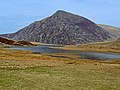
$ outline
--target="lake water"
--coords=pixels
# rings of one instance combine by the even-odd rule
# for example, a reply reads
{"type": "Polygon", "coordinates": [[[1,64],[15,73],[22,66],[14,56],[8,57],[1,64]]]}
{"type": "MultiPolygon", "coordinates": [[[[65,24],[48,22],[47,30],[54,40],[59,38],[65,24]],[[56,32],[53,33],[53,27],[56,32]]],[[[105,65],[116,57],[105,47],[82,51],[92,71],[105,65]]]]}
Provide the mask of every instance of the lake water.
{"type": "Polygon", "coordinates": [[[71,53],[81,56],[81,57],[86,59],[90,59],[93,60],[91,59],[98,60],[105,60],[116,59],[120,59],[120,54],[114,53],[103,53],[89,52],[85,52],[77,50],[65,50],[53,48],[54,47],[62,47],[64,46],[56,45],[39,45],[41,46],[29,47],[20,47],[16,46],[11,48],[11,49],[24,50],[29,50],[33,52],[34,53],[71,53]]]}

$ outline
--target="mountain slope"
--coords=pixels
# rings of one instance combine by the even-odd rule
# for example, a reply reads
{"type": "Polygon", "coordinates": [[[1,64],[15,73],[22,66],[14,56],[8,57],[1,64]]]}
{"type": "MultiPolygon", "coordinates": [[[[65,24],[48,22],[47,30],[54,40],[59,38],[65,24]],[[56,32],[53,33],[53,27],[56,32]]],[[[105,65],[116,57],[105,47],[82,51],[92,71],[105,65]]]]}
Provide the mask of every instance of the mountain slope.
{"type": "Polygon", "coordinates": [[[120,38],[120,28],[108,25],[100,24],[98,25],[103,28],[105,30],[110,33],[114,41],[115,38],[116,39],[120,38]]]}
{"type": "Polygon", "coordinates": [[[0,35],[2,36],[14,39],[15,40],[24,40],[38,42],[52,44],[78,44],[89,43],[103,41],[108,40],[106,39],[111,38],[109,33],[102,28],[98,26],[98,25],[84,17],[80,16],[74,14],[59,10],[51,16],[40,21],[37,21],[22,29],[15,33],[8,35],[0,35]]]}
{"type": "Polygon", "coordinates": [[[118,38],[118,39],[110,43],[112,44],[108,45],[112,48],[116,49],[116,50],[120,49],[120,38],[118,38]]]}
{"type": "Polygon", "coordinates": [[[0,37],[0,45],[4,44],[9,45],[13,45],[26,46],[24,45],[29,46],[35,46],[35,44],[30,43],[32,42],[24,41],[16,41],[6,38],[4,38],[0,37]]]}

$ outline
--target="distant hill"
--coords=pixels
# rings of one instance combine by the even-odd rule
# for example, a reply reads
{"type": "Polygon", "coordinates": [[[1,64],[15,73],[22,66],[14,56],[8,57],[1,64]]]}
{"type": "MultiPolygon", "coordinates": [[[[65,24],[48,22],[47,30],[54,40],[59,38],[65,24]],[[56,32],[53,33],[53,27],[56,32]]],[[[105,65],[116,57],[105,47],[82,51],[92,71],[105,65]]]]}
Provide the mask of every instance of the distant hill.
{"type": "Polygon", "coordinates": [[[101,27],[111,34],[113,40],[120,38],[120,28],[108,25],[100,24],[98,25],[101,27]]]}
{"type": "Polygon", "coordinates": [[[15,41],[5,38],[0,37],[0,43],[2,43],[12,45],[16,42],[15,41]]]}
{"type": "Polygon", "coordinates": [[[16,41],[6,38],[4,38],[0,37],[0,43],[2,44],[13,45],[26,46],[26,45],[29,46],[33,46],[35,45],[30,42],[26,41],[16,41]]]}
{"type": "Polygon", "coordinates": [[[51,16],[42,20],[38,21],[37,21],[22,29],[15,33],[11,34],[5,34],[0,36],[4,37],[11,38],[15,40],[23,40],[27,41],[38,42],[50,44],[65,44],[63,45],[72,44],[80,44],[89,43],[105,41],[110,38],[111,38],[111,35],[106,31],[102,28],[98,26],[98,25],[86,18],[81,16],[77,15],[64,11],[59,10],[51,16]]]}

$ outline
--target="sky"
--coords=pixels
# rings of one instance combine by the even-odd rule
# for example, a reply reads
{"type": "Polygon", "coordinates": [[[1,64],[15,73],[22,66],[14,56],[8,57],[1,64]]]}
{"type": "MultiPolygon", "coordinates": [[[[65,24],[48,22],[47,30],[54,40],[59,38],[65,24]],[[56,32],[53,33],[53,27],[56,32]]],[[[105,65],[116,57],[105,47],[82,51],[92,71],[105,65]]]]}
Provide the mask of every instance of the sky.
{"type": "Polygon", "coordinates": [[[110,25],[118,27],[120,27],[120,0],[0,0],[0,34],[9,33],[11,33],[15,32],[24,27],[35,21],[37,21],[47,17],[51,15],[57,11],[58,10],[62,10],[66,11],[83,16],[89,19],[98,24],[103,24],[110,25]]]}

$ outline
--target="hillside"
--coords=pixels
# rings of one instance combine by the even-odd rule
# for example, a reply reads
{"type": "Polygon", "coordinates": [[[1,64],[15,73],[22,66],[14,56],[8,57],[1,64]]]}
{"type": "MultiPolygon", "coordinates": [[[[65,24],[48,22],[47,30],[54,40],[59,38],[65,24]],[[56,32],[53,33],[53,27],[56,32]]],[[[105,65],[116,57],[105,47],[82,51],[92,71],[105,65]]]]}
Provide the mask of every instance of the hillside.
{"type": "Polygon", "coordinates": [[[120,38],[115,41],[110,43],[112,44],[108,45],[112,48],[116,49],[120,49],[120,38]]]}
{"type": "Polygon", "coordinates": [[[84,17],[67,12],[59,10],[51,16],[42,20],[38,21],[37,21],[22,29],[17,32],[12,34],[8,34],[2,35],[1,36],[14,39],[15,40],[23,40],[27,41],[38,42],[52,44],[65,44],[63,45],[72,44],[82,44],[86,43],[99,42],[104,41],[110,38],[111,38],[110,34],[102,28],[98,26],[98,25],[84,17]]]}
{"type": "Polygon", "coordinates": [[[11,40],[7,38],[4,38],[0,37],[0,43],[8,44],[9,45],[13,45],[16,41],[11,40]]]}
{"type": "Polygon", "coordinates": [[[16,41],[6,38],[4,38],[0,37],[0,44],[13,45],[26,46],[34,46],[34,44],[30,43],[32,42],[24,41],[16,41]]]}
{"type": "Polygon", "coordinates": [[[113,39],[114,40],[120,38],[120,28],[108,25],[99,24],[99,26],[100,26],[108,32],[110,33],[113,39]]]}

